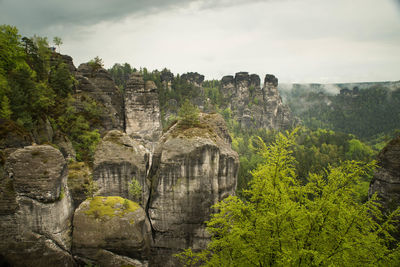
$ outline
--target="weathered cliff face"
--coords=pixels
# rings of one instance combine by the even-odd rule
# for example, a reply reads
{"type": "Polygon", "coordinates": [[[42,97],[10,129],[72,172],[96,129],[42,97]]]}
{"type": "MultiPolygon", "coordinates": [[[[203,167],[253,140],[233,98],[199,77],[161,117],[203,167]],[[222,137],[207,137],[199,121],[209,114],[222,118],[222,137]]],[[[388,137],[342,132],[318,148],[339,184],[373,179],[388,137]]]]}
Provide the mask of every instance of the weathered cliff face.
{"type": "Polygon", "coordinates": [[[149,257],[151,241],[151,230],[149,222],[143,209],[136,203],[120,197],[98,197],[84,201],[75,212],[73,224],[74,225],[73,240],[73,252],[77,259],[87,264],[92,263],[102,266],[148,266],[147,261],[149,257]]]}
{"type": "MultiPolygon", "coordinates": [[[[375,193],[379,196],[379,201],[382,205],[383,210],[386,212],[391,212],[400,206],[400,137],[397,137],[390,142],[380,153],[378,156],[378,167],[375,171],[375,173],[370,185],[369,192],[370,197],[375,193]]],[[[400,233],[397,233],[396,238],[400,241],[400,233]]],[[[397,225],[400,227],[400,224],[397,225]]]]}
{"type": "Polygon", "coordinates": [[[0,253],[6,261],[14,266],[73,266],[74,262],[70,253],[71,245],[71,221],[73,213],[72,203],[67,184],[67,167],[63,156],[57,149],[43,144],[42,146],[30,146],[14,151],[7,159],[1,181],[3,185],[0,200],[0,228],[8,231],[0,231],[0,253]]]}
{"type": "Polygon", "coordinates": [[[152,151],[155,144],[161,136],[162,130],[160,111],[157,88],[153,81],[144,82],[142,75],[138,73],[133,73],[128,81],[125,93],[125,121],[126,123],[125,132],[133,138],[138,140],[152,151]]]}
{"type": "Polygon", "coordinates": [[[133,178],[138,181],[142,189],[142,195],[140,199],[133,199],[142,203],[147,203],[149,188],[146,181],[146,175],[149,162],[149,152],[140,144],[121,131],[114,130],[107,133],[97,148],[94,157],[93,180],[96,181],[99,187],[98,195],[109,196],[120,196],[126,198],[132,199],[132,196],[130,196],[128,190],[129,184],[133,178]]]}
{"type": "Polygon", "coordinates": [[[156,266],[175,266],[176,262],[171,255],[191,246],[194,250],[204,248],[209,240],[209,236],[205,230],[204,221],[208,219],[212,211],[211,206],[227,196],[235,193],[239,161],[237,153],[231,149],[229,136],[221,116],[202,114],[200,122],[201,126],[185,129],[177,123],[166,133],[162,137],[156,150],[150,175],[152,182],[152,190],[148,207],[148,212],[154,232],[153,256],[150,263],[156,266]]]}
{"type": "MultiPolygon", "coordinates": [[[[79,66],[75,76],[79,83],[76,91],[80,97],[85,97],[85,94],[92,98],[102,105],[101,109],[99,130],[101,134],[103,134],[110,130],[115,129],[124,130],[124,103],[122,94],[115,84],[110,75],[105,69],[101,68],[94,70],[87,62],[79,66]]],[[[83,109],[77,102],[76,106],[78,110],[83,109]]],[[[81,98],[77,97],[78,101],[81,98]]]]}
{"type": "Polygon", "coordinates": [[[221,86],[220,91],[222,95],[225,106],[231,109],[234,117],[241,123],[242,127],[262,128],[273,129],[285,129],[290,127],[293,123],[293,118],[288,107],[284,105],[277,89],[278,80],[274,75],[266,74],[263,87],[261,87],[259,75],[253,74],[250,75],[246,72],[239,72],[234,76],[224,76],[221,81],[221,86]]]}

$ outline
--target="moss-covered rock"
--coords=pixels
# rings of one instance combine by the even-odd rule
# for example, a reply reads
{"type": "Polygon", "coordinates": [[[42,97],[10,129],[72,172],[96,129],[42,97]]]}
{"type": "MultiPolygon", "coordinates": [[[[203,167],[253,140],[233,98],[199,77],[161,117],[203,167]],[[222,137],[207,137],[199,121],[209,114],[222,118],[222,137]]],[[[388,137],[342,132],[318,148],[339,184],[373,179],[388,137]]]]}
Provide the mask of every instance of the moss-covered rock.
{"type": "MultiPolygon", "coordinates": [[[[89,209],[85,211],[86,215],[92,216],[98,219],[108,220],[110,218],[117,216],[121,218],[128,214],[128,213],[135,212],[140,206],[136,203],[127,199],[124,199],[118,196],[109,197],[105,197],[97,196],[90,200],[89,209]]],[[[134,221],[128,221],[133,225],[134,221]]]]}
{"type": "Polygon", "coordinates": [[[146,261],[149,257],[151,238],[151,230],[149,222],[143,209],[136,203],[126,199],[116,196],[104,197],[98,196],[84,201],[75,212],[74,218],[73,247],[74,254],[84,261],[91,262],[105,267],[108,262],[126,257],[130,260],[137,259],[135,260],[146,261]],[[108,251],[107,257],[101,256],[108,251]]]}

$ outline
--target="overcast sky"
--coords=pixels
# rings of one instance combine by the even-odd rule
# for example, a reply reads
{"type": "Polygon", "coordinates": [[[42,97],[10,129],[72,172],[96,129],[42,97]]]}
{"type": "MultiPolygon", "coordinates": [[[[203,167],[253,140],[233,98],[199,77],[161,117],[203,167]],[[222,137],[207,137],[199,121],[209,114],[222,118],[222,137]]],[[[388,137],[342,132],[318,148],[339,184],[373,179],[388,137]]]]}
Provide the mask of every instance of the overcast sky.
{"type": "Polygon", "coordinates": [[[55,35],[61,37],[64,43],[61,47],[61,53],[72,56],[76,66],[97,56],[104,60],[106,67],[110,67],[115,63],[129,62],[135,68],[161,69],[166,67],[175,73],[195,71],[205,75],[207,79],[219,79],[223,76],[242,71],[258,74],[263,77],[267,73],[275,74],[281,82],[319,82],[323,83],[400,80],[400,0],[216,0],[23,0],[0,0],[0,24],[10,24],[18,27],[21,34],[47,36],[51,41],[55,35]]]}

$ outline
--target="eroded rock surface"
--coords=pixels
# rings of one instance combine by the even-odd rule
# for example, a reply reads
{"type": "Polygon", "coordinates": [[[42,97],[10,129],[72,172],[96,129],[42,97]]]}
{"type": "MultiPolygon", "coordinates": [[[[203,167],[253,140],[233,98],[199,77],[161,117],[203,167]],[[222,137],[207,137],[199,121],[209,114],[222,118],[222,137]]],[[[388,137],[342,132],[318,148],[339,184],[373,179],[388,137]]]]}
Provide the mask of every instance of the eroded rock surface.
{"type": "Polygon", "coordinates": [[[151,263],[155,266],[175,266],[176,261],[171,255],[184,249],[190,247],[195,250],[204,248],[210,239],[205,229],[204,221],[208,219],[212,211],[211,206],[231,194],[235,193],[239,163],[238,154],[231,149],[230,139],[227,135],[226,126],[220,124],[222,118],[217,114],[210,115],[202,114],[199,127],[184,129],[177,123],[163,136],[156,150],[151,171],[152,187],[151,197],[149,201],[148,211],[155,236],[155,241],[151,263]]]}
{"type": "Polygon", "coordinates": [[[139,73],[132,73],[128,82],[125,94],[125,119],[126,125],[125,132],[133,138],[138,140],[151,150],[153,150],[155,144],[161,136],[162,130],[158,94],[156,85],[151,81],[144,82],[142,75],[139,73]]]}
{"type": "MultiPolygon", "coordinates": [[[[76,99],[81,99],[77,96],[84,97],[89,96],[98,102],[101,106],[100,122],[99,129],[101,134],[103,134],[110,130],[115,129],[124,130],[124,101],[122,92],[118,89],[109,73],[104,68],[93,69],[88,63],[84,63],[79,66],[75,76],[79,83],[77,89],[77,95],[76,99]]],[[[77,110],[83,109],[85,107],[79,107],[79,101],[76,105],[77,110]]]]}
{"type": "Polygon", "coordinates": [[[102,197],[98,196],[84,201],[75,212],[74,218],[73,247],[74,255],[81,261],[88,263],[90,262],[102,266],[120,266],[124,265],[143,266],[147,266],[147,261],[149,257],[151,241],[151,228],[145,212],[138,204],[126,199],[119,197],[102,197]]]}
{"type": "Polygon", "coordinates": [[[135,199],[135,201],[141,201],[141,203],[147,203],[149,189],[146,180],[146,175],[149,162],[149,153],[144,146],[131,138],[126,134],[118,130],[114,130],[107,133],[97,148],[94,157],[93,180],[96,181],[99,187],[98,195],[109,196],[120,196],[126,198],[132,199],[128,191],[129,184],[133,178],[138,181],[142,189],[142,194],[141,199],[135,199]]]}
{"type": "Polygon", "coordinates": [[[8,158],[5,164],[5,170],[1,178],[1,183],[6,185],[5,190],[0,196],[0,207],[2,208],[0,216],[0,228],[8,231],[0,231],[0,253],[7,262],[13,266],[74,266],[74,262],[70,253],[71,245],[71,223],[73,212],[72,203],[67,184],[67,170],[64,158],[58,150],[47,145],[30,146],[16,150],[8,158]]]}

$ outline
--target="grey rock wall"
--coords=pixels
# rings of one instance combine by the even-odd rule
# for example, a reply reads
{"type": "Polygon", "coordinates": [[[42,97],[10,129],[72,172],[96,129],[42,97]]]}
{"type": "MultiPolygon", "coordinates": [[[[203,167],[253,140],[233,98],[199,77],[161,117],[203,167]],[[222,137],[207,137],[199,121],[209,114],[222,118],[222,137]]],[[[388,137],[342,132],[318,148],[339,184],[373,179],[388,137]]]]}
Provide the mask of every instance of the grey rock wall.
{"type": "Polygon", "coordinates": [[[229,139],[223,134],[226,129],[215,130],[216,121],[223,119],[218,115],[210,115],[202,114],[201,119],[201,127],[182,129],[179,124],[175,124],[168,132],[164,134],[156,150],[150,177],[152,181],[152,189],[149,202],[148,211],[154,234],[153,256],[150,263],[155,266],[174,266],[178,263],[171,255],[189,247],[195,250],[204,249],[210,237],[205,230],[204,221],[208,219],[212,212],[211,206],[229,195],[235,193],[239,163],[238,154],[231,149],[229,139]]]}
{"type": "Polygon", "coordinates": [[[138,140],[147,147],[151,151],[153,150],[155,144],[161,136],[162,130],[159,101],[157,88],[153,82],[149,81],[145,83],[141,74],[137,73],[132,73],[128,82],[125,94],[125,124],[126,122],[125,132],[133,138],[138,140]]]}
{"type": "Polygon", "coordinates": [[[5,170],[1,178],[1,182],[7,185],[7,189],[0,196],[0,204],[2,208],[0,216],[0,228],[8,231],[0,231],[0,253],[7,262],[13,266],[74,266],[75,264],[70,253],[71,247],[71,222],[73,214],[72,202],[67,185],[67,169],[63,155],[56,149],[47,145],[30,146],[16,150],[8,158],[5,164],[5,170]]]}
{"type": "Polygon", "coordinates": [[[96,149],[94,159],[93,176],[93,180],[97,182],[99,189],[98,194],[104,196],[119,196],[141,202],[143,204],[147,203],[149,189],[146,181],[146,177],[149,160],[149,152],[145,147],[121,131],[114,130],[107,133],[96,149]],[[138,181],[142,188],[142,194],[141,199],[132,199],[128,191],[129,184],[133,178],[138,181]]]}

